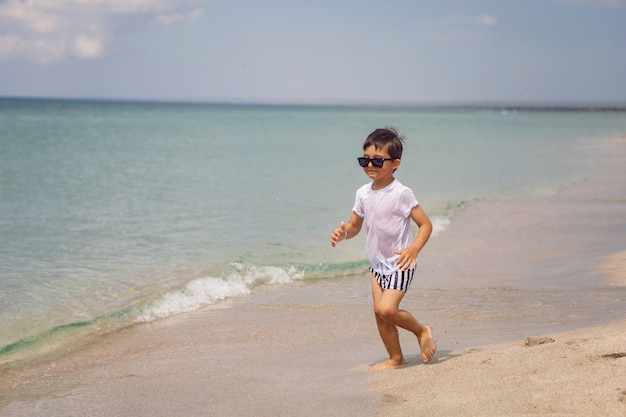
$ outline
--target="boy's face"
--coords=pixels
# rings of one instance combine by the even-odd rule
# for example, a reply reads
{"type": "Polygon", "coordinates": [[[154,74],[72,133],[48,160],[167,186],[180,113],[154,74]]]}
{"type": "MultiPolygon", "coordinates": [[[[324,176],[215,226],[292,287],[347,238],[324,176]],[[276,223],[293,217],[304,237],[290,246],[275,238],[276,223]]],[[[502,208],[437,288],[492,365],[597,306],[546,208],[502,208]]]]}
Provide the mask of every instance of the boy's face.
{"type": "MultiPolygon", "coordinates": [[[[399,158],[394,160],[385,160],[381,168],[375,168],[371,162],[363,169],[365,174],[375,182],[379,182],[385,180],[393,179],[393,172],[399,167],[400,163],[399,158]]],[[[386,148],[381,148],[377,149],[372,145],[364,150],[363,156],[367,158],[379,158],[388,159],[390,156],[386,148]]]]}

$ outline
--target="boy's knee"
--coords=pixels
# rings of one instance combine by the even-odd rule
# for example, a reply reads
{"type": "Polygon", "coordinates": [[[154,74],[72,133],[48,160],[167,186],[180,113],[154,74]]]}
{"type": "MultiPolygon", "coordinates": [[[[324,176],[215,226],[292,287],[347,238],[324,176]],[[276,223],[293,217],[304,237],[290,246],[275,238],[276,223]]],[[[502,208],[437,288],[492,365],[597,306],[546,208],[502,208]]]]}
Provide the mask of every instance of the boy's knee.
{"type": "Polygon", "coordinates": [[[395,316],[398,310],[396,308],[384,306],[378,306],[375,310],[375,314],[377,315],[382,319],[386,321],[391,321],[395,316]]]}

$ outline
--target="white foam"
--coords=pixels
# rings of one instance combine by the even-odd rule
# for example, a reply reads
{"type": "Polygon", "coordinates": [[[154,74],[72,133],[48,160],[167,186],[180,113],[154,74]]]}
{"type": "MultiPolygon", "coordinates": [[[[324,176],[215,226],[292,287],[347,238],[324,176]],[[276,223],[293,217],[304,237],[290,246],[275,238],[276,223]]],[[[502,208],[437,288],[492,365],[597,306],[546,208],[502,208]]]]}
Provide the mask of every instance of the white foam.
{"type": "Polygon", "coordinates": [[[236,270],[234,276],[229,276],[229,279],[237,279],[240,275],[247,285],[252,285],[260,283],[279,284],[286,284],[304,278],[304,271],[299,271],[294,267],[290,267],[264,266],[260,267],[254,266],[244,266],[240,264],[233,264],[236,270]]]}
{"type": "Polygon", "coordinates": [[[146,307],[136,319],[140,322],[148,322],[156,319],[168,317],[178,314],[195,310],[228,298],[250,294],[251,287],[262,283],[269,284],[285,284],[304,278],[304,271],[298,271],[295,267],[257,266],[246,266],[239,264],[233,264],[231,270],[217,278],[211,276],[197,279],[190,282],[181,290],[167,293],[146,307]]]}
{"type": "Polygon", "coordinates": [[[433,227],[432,236],[435,236],[446,231],[451,223],[449,219],[446,217],[435,216],[431,220],[433,227]]]}

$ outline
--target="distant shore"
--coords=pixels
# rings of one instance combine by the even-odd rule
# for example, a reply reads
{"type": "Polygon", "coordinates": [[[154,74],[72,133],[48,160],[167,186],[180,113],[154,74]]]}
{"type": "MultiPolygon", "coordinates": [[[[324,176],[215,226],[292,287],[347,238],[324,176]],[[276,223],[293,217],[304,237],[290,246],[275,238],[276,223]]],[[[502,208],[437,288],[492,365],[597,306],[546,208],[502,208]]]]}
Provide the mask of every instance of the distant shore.
{"type": "Polygon", "coordinates": [[[468,111],[474,110],[485,111],[518,112],[587,112],[626,113],[626,103],[600,102],[517,102],[513,101],[491,102],[446,102],[434,103],[422,102],[347,102],[305,101],[253,101],[182,99],[154,99],[132,98],[96,97],[48,97],[26,96],[0,96],[0,100],[20,102],[34,100],[56,102],[131,103],[137,104],[190,105],[233,106],[261,106],[317,108],[352,108],[361,109],[365,108],[378,109],[399,109],[427,111],[431,110],[468,111]]]}

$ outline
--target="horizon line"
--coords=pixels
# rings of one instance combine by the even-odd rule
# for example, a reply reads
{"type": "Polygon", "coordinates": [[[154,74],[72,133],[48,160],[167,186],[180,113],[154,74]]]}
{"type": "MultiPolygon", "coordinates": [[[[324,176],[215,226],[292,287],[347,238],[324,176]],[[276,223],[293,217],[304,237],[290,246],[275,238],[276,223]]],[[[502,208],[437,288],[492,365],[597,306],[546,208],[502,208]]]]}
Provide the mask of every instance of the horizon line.
{"type": "Polygon", "coordinates": [[[373,100],[369,101],[343,100],[296,100],[282,99],[262,100],[226,99],[140,98],[92,97],[46,96],[22,96],[0,95],[0,100],[29,100],[70,101],[151,104],[211,105],[250,106],[321,107],[370,108],[393,109],[483,109],[506,110],[537,110],[608,111],[626,111],[626,102],[608,101],[560,101],[538,100],[534,101],[494,100],[420,101],[405,101],[373,100]]]}

